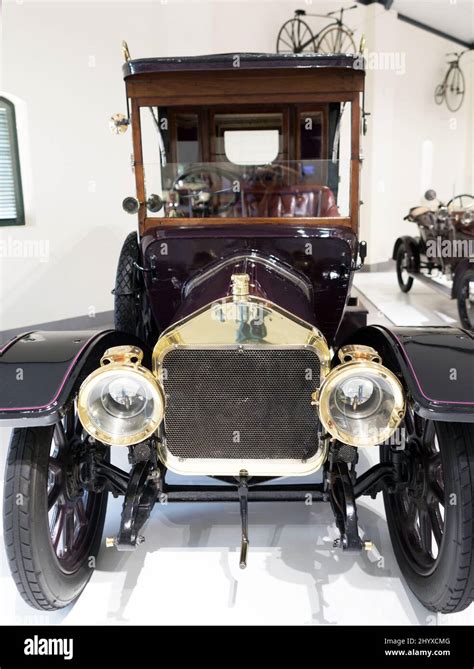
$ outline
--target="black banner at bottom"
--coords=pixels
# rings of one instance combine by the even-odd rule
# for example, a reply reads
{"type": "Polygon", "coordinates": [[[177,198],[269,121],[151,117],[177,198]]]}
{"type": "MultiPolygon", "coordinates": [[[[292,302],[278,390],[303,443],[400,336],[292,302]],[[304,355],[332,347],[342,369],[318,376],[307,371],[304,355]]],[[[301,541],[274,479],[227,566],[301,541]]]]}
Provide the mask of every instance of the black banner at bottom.
{"type": "Polygon", "coordinates": [[[74,627],[65,625],[41,627],[0,627],[0,669],[16,666],[42,666],[62,665],[66,667],[100,665],[131,666],[150,666],[237,665],[320,666],[324,663],[333,666],[347,666],[357,664],[391,666],[409,665],[474,667],[473,628],[451,626],[405,627],[310,626],[300,627],[202,627],[198,626],[182,627],[126,626],[104,627],[74,627]]]}

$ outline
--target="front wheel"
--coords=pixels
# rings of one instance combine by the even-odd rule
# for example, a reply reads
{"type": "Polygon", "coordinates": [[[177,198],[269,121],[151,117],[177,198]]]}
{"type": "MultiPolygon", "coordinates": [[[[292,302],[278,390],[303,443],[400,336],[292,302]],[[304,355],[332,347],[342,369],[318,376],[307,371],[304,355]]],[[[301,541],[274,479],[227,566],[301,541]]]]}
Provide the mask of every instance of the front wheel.
{"type": "MultiPolygon", "coordinates": [[[[77,460],[83,447],[82,439],[83,431],[72,406],[66,419],[54,426],[18,428],[13,431],[9,449],[5,478],[4,503],[4,530],[7,555],[12,575],[22,598],[34,608],[51,611],[71,604],[81,593],[92,575],[103,532],[107,502],[107,492],[89,492],[81,487],[77,460]]],[[[104,446],[104,458],[109,453],[104,446]]]]}
{"type": "Polygon", "coordinates": [[[464,328],[474,331],[474,270],[467,270],[462,277],[458,285],[456,299],[457,297],[458,311],[461,323],[464,328]]]}
{"type": "Polygon", "coordinates": [[[412,288],[414,279],[408,274],[409,262],[409,256],[407,248],[402,244],[397,251],[396,260],[396,266],[397,278],[400,289],[403,293],[408,293],[412,288]]]}
{"type": "Polygon", "coordinates": [[[294,18],[285,22],[278,33],[276,49],[277,53],[290,53],[315,52],[315,38],[308,24],[299,18],[294,18]]]}
{"type": "MultiPolygon", "coordinates": [[[[474,598],[474,427],[467,423],[442,423],[423,419],[409,407],[404,421],[407,480],[406,485],[384,491],[384,501],[389,531],[396,559],[409,587],[424,606],[435,612],[450,613],[465,609],[474,598]]],[[[393,447],[384,445],[381,449],[382,462],[390,462],[396,452],[393,447]]]]}
{"type": "Polygon", "coordinates": [[[455,112],[459,110],[463,103],[465,92],[465,79],[462,70],[458,67],[452,67],[446,79],[445,94],[446,105],[450,111],[455,112]]]}

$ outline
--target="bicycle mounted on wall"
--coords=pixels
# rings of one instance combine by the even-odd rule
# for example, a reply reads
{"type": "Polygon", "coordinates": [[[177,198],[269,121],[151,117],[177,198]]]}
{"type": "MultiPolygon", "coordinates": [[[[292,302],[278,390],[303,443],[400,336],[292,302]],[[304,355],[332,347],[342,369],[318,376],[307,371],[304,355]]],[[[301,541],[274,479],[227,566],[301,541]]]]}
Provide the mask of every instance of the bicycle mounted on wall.
{"type": "Polygon", "coordinates": [[[455,112],[459,110],[463,104],[465,93],[465,79],[464,74],[460,67],[460,61],[463,55],[473,49],[466,49],[465,51],[459,52],[447,53],[446,57],[455,57],[447,61],[449,66],[447,71],[441,84],[436,87],[434,96],[436,104],[440,105],[444,100],[450,111],[455,112]]]}

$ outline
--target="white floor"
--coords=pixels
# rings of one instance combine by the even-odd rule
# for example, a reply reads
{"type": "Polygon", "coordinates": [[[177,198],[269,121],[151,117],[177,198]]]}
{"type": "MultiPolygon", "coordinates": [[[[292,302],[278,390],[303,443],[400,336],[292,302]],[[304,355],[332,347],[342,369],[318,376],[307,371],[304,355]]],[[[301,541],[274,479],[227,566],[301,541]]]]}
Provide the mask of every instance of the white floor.
{"type": "MultiPolygon", "coordinates": [[[[358,503],[360,528],[376,547],[372,552],[353,555],[331,547],[337,534],[329,505],[319,503],[309,506],[299,503],[278,504],[256,503],[250,505],[250,548],[247,571],[238,569],[240,521],[237,504],[180,504],[156,507],[145,528],[146,542],[133,553],[121,553],[103,547],[99,555],[98,566],[86,590],[74,606],[55,614],[43,614],[28,607],[18,595],[10,575],[4,552],[0,548],[0,624],[349,624],[474,625],[474,608],[449,616],[431,614],[421,606],[406,587],[394,558],[385,521],[381,497],[374,501],[364,497],[358,503]]],[[[408,306],[414,319],[428,317],[428,323],[436,324],[437,312],[449,315],[450,302],[419,287],[408,295],[397,294],[394,275],[359,274],[355,282],[360,291],[370,293],[369,314],[372,321],[385,322],[402,320],[408,306]]],[[[121,501],[111,499],[104,536],[116,534],[121,507],[121,501]]],[[[376,461],[377,449],[361,451],[359,474],[376,461]]],[[[0,432],[0,451],[6,453],[9,431],[3,428],[0,432]]],[[[4,457],[0,457],[0,500],[2,495],[4,457]]],[[[125,452],[120,450],[116,463],[126,465],[125,452]]]]}
{"type": "Polygon", "coordinates": [[[399,290],[395,270],[388,272],[358,272],[354,278],[354,284],[364,303],[369,302],[375,309],[371,316],[373,321],[379,322],[381,318],[385,318],[390,323],[400,326],[425,326],[430,325],[459,326],[457,303],[441,295],[431,288],[415,280],[410,292],[406,294],[399,290]]]}

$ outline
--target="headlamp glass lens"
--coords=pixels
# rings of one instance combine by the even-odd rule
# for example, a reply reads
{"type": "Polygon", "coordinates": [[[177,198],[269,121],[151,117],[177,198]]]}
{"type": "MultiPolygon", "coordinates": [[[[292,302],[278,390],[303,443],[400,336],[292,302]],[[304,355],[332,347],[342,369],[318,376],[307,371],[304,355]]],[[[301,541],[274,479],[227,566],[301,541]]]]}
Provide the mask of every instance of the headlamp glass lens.
{"type": "Polygon", "coordinates": [[[336,376],[322,389],[321,399],[325,408],[325,423],[329,432],[346,443],[357,445],[373,445],[381,443],[393,433],[393,421],[394,411],[397,406],[403,406],[403,399],[398,391],[396,378],[391,379],[389,374],[382,374],[366,369],[362,372],[354,368],[349,374],[346,369],[339,381],[336,376]]]}
{"type": "Polygon", "coordinates": [[[144,409],[147,401],[142,387],[139,382],[134,379],[128,378],[116,378],[104,385],[101,395],[101,401],[103,406],[112,416],[119,417],[134,417],[144,409]]]}
{"type": "Polygon", "coordinates": [[[131,438],[149,428],[153,424],[159,422],[162,411],[162,399],[155,385],[138,373],[131,370],[118,370],[105,373],[94,380],[87,396],[86,408],[88,416],[94,427],[109,436],[112,443],[117,438],[131,438]]]}

